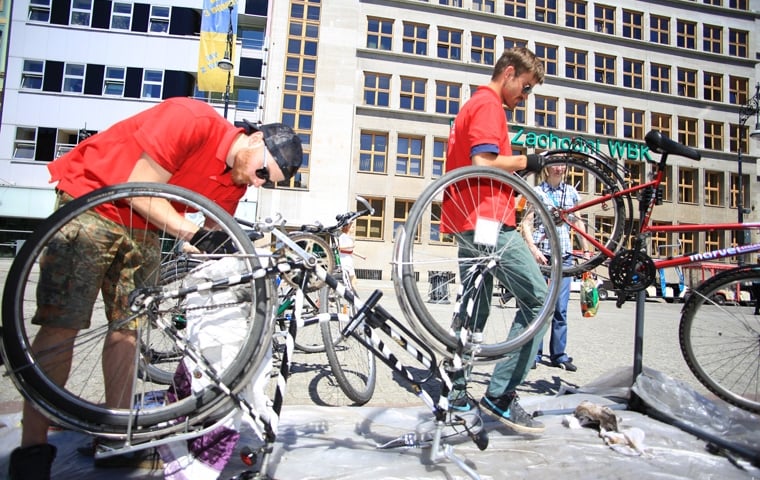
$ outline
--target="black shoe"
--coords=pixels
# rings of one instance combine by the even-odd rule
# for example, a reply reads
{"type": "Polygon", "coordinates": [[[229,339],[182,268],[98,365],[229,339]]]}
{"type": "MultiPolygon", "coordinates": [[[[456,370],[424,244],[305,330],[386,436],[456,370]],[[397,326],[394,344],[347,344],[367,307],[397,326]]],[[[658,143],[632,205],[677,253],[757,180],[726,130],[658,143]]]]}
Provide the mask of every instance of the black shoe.
{"type": "Polygon", "coordinates": [[[577,371],[577,367],[570,361],[572,360],[565,360],[567,361],[559,362],[552,362],[552,366],[559,368],[564,369],[568,371],[573,372],[577,371]]]}
{"type": "Polygon", "coordinates": [[[502,423],[512,430],[518,433],[531,434],[539,434],[544,432],[545,427],[542,423],[537,421],[520,406],[518,402],[518,398],[516,394],[512,393],[495,398],[487,396],[482,397],[480,404],[481,409],[498,419],[502,423]]]}
{"type": "Polygon", "coordinates": [[[27,447],[19,447],[13,450],[11,454],[9,468],[9,480],[50,480],[51,476],[51,470],[57,451],[55,446],[48,444],[40,444],[27,447]]]}
{"type": "Polygon", "coordinates": [[[466,395],[462,395],[456,399],[449,402],[449,412],[454,413],[465,413],[471,411],[477,407],[477,403],[473,399],[466,395]]]}

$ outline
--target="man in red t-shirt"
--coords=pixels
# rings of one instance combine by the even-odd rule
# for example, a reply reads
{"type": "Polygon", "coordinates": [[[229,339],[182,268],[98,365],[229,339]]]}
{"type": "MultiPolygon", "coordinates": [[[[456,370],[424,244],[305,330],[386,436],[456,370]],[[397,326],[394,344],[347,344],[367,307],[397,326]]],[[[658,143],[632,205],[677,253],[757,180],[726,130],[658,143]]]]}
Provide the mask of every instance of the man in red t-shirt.
{"type": "MultiPolygon", "coordinates": [[[[538,154],[513,155],[510,144],[505,108],[513,109],[527,98],[535,85],[543,82],[544,71],[542,62],[527,48],[514,48],[505,51],[496,63],[490,82],[480,87],[465,104],[455,119],[449,138],[447,156],[447,171],[471,165],[493,167],[512,172],[525,169],[536,172],[542,170],[543,160],[538,154]]],[[[459,259],[477,258],[483,254],[474,234],[479,220],[499,224],[497,245],[514,244],[514,247],[502,249],[501,260],[493,275],[504,285],[517,286],[513,292],[518,298],[519,311],[515,318],[511,335],[523,329],[542,307],[546,293],[546,283],[537,264],[515,228],[513,197],[503,190],[492,191],[488,182],[471,181],[468,185],[449,190],[443,195],[441,231],[456,235],[459,259]]],[[[516,388],[523,382],[529,371],[546,327],[537,333],[532,341],[496,365],[480,407],[516,432],[533,434],[543,432],[544,426],[532,418],[517,402],[516,388]]],[[[466,373],[459,373],[452,378],[454,384],[449,398],[451,410],[466,411],[474,407],[466,395],[466,373]]],[[[478,308],[474,325],[486,324],[488,312],[478,308]]],[[[460,267],[460,276],[465,279],[467,268],[463,263],[460,267]]],[[[493,282],[488,279],[486,290],[492,289],[493,282]]],[[[487,291],[483,295],[490,299],[493,292],[487,291]]]]}
{"type": "MultiPolygon", "coordinates": [[[[150,182],[172,184],[187,188],[208,197],[232,214],[247,188],[289,179],[300,167],[303,155],[300,139],[290,127],[280,124],[235,126],[222,117],[208,103],[186,98],[172,98],[118,123],[78,144],[72,151],[50,163],[51,182],[57,182],[58,201],[60,205],[102,187],[128,182],[150,182]]],[[[146,269],[159,262],[158,241],[151,244],[144,239],[126,238],[119,219],[128,217],[131,226],[145,220],[132,214],[121,216],[117,207],[110,207],[83,221],[91,236],[105,239],[99,244],[79,242],[77,232],[65,236],[72,251],[93,250],[86,253],[100,259],[97,271],[78,272],[76,283],[69,286],[73,295],[48,295],[40,282],[38,298],[46,298],[45,308],[38,307],[33,322],[41,326],[31,348],[38,352],[66,345],[80,329],[89,327],[89,318],[83,318],[81,304],[98,295],[100,290],[106,304],[119,305],[118,291],[132,291],[137,283],[135,269],[127,266],[127,255],[140,256],[146,269]],[[118,242],[130,245],[131,251],[113,253],[118,242]],[[119,283],[120,289],[108,283],[119,283]]],[[[9,470],[11,480],[48,480],[57,449],[46,442],[50,422],[29,403],[24,403],[21,446],[12,452],[9,470]]],[[[226,252],[229,244],[227,235],[210,225],[200,227],[176,211],[168,200],[151,198],[143,204],[135,198],[127,208],[140,214],[150,211],[151,222],[173,236],[206,253],[226,252]]],[[[104,348],[103,363],[106,393],[122,391],[123,383],[133,377],[136,331],[132,329],[113,329],[106,340],[111,348],[104,348]]],[[[65,255],[49,254],[40,273],[40,278],[53,278],[72,263],[65,255]]],[[[60,364],[66,364],[66,352],[60,352],[60,364]]],[[[59,381],[65,382],[69,373],[65,371],[59,381]]]]}

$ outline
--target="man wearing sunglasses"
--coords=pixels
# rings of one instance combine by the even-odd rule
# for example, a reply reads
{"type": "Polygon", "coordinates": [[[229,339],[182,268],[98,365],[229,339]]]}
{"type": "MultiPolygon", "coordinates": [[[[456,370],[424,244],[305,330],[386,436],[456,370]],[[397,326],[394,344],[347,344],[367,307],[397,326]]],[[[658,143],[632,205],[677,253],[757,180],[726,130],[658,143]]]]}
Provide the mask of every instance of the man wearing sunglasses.
{"type": "MultiPolygon", "coordinates": [[[[449,136],[447,156],[447,170],[451,170],[471,165],[488,166],[511,172],[520,170],[541,171],[544,161],[538,154],[514,155],[511,148],[505,108],[513,109],[526,100],[535,85],[543,82],[544,69],[541,61],[527,48],[513,48],[505,51],[496,63],[489,84],[480,87],[464,105],[456,117],[449,136]]],[[[517,433],[534,434],[543,432],[545,426],[531,417],[518,403],[516,389],[526,378],[546,329],[545,325],[535,336],[518,351],[496,364],[485,395],[480,402],[480,408],[517,433]]],[[[546,296],[546,283],[537,264],[516,229],[515,218],[500,227],[496,244],[516,244],[514,248],[503,249],[502,260],[494,273],[503,285],[518,285],[514,292],[531,292],[518,295],[519,310],[512,328],[513,332],[523,329],[540,310],[546,296]]],[[[497,217],[497,211],[514,211],[514,196],[501,192],[492,192],[486,184],[471,183],[469,189],[477,191],[444,196],[441,232],[454,234],[458,241],[460,258],[477,258],[480,254],[472,217],[492,219],[497,217]],[[493,201],[467,206],[473,198],[482,198],[488,197],[493,201]]],[[[449,401],[452,411],[466,412],[475,406],[466,393],[466,372],[455,375],[449,401]]],[[[464,278],[467,273],[467,264],[460,264],[460,275],[464,278]]],[[[484,324],[486,313],[479,314],[476,324],[484,324]]]]}
{"type": "MultiPolygon", "coordinates": [[[[126,182],[149,182],[173,184],[190,189],[213,200],[232,215],[248,187],[260,187],[268,182],[276,183],[288,180],[300,167],[303,155],[300,139],[290,127],[277,123],[257,126],[248,122],[235,126],[222,117],[208,103],[186,98],[172,98],[120,122],[78,144],[72,151],[50,163],[51,182],[57,182],[58,206],[99,188],[126,182]]],[[[80,271],[71,287],[71,295],[56,295],[60,304],[46,310],[58,312],[55,316],[47,315],[39,307],[34,321],[41,325],[31,348],[37,352],[68,343],[80,329],[87,327],[90,318],[83,318],[71,297],[86,302],[101,291],[105,302],[112,305],[129,304],[110,292],[130,292],[139,284],[139,269],[129,267],[127,257],[139,258],[142,271],[157,271],[160,254],[153,243],[129,237],[120,226],[118,214],[94,213],[91,217],[81,221],[83,234],[69,232],[61,242],[72,251],[102,259],[95,271],[80,271]],[[124,288],[113,288],[112,282],[124,288]]],[[[9,469],[10,480],[48,480],[57,448],[47,443],[50,422],[29,403],[24,402],[21,446],[12,452],[9,469]]],[[[199,227],[178,213],[167,200],[151,198],[153,205],[143,205],[135,198],[131,205],[138,213],[151,211],[151,219],[174,236],[207,253],[229,252],[232,248],[227,235],[210,225],[199,227]]],[[[126,379],[133,378],[136,331],[132,329],[114,329],[108,336],[103,363],[106,391],[123,392],[126,379]]],[[[39,274],[56,278],[71,269],[72,261],[66,254],[51,255],[39,274]]],[[[59,380],[64,383],[69,375],[67,370],[59,380]]],[[[65,364],[66,352],[61,352],[61,364],[65,364]]]]}

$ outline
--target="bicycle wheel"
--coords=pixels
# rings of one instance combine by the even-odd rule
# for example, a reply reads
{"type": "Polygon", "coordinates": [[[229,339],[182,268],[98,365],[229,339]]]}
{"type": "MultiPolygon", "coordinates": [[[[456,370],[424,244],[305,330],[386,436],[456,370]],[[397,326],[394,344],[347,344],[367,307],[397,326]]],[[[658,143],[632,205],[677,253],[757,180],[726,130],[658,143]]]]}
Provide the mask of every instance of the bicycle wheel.
{"type": "MultiPolygon", "coordinates": [[[[585,242],[590,254],[584,257],[580,234],[574,232],[571,237],[573,242],[573,266],[563,266],[563,276],[577,276],[598,266],[624,247],[631,228],[632,201],[630,196],[619,196],[601,201],[601,197],[621,191],[624,187],[623,181],[614,169],[603,160],[585,152],[559,150],[548,152],[545,158],[545,167],[561,165],[565,167],[563,183],[574,186],[581,198],[574,209],[564,209],[553,206],[549,207],[550,212],[555,221],[567,224],[579,218],[583,222],[586,232],[600,243],[607,252],[589,242],[585,242]]],[[[522,176],[530,185],[538,185],[543,179],[543,174],[531,174],[522,176]]]]}
{"type": "MultiPolygon", "coordinates": [[[[482,342],[473,354],[473,361],[498,360],[528,342],[552,316],[557,295],[561,270],[560,255],[554,256],[547,271],[548,287],[545,298],[538,297],[515,278],[537,267],[519,232],[509,232],[524,213],[526,204],[532,206],[539,219],[549,225],[554,223],[533,189],[518,176],[488,167],[473,167],[458,168],[436,180],[425,189],[412,207],[404,227],[398,230],[395,241],[393,277],[398,300],[415,331],[444,356],[451,356],[457,347],[460,317],[487,319],[484,325],[476,325],[473,330],[482,330],[482,342]],[[489,208],[498,219],[483,219],[492,240],[500,230],[508,230],[495,242],[481,241],[478,235],[466,237],[443,233],[441,226],[451,222],[452,213],[468,217],[476,215],[467,205],[477,205],[481,211],[489,208]],[[495,288],[497,281],[510,292],[521,292],[518,309],[502,308],[493,295],[501,295],[502,288],[495,288]],[[481,299],[472,311],[460,314],[460,300],[481,299]],[[441,207],[445,196],[462,199],[450,209],[441,207]],[[493,207],[494,198],[509,198],[509,207],[493,207]],[[532,311],[532,319],[523,327],[520,311],[532,311]],[[503,262],[502,254],[506,251],[516,258],[508,265],[503,262]],[[456,301],[449,298],[456,291],[456,301]],[[515,331],[508,337],[516,321],[515,331]],[[487,298],[480,297],[481,290],[487,298]],[[463,276],[460,267],[466,269],[463,276]],[[480,269],[479,273],[468,269],[480,269]]],[[[547,229],[551,251],[559,251],[556,230],[547,229]]]]}
{"type": "MultiPolygon", "coordinates": [[[[289,238],[294,241],[297,245],[308,253],[314,255],[317,260],[317,264],[328,272],[333,272],[336,265],[334,256],[328,243],[319,236],[312,233],[304,232],[296,232],[289,235],[289,238]]],[[[290,272],[284,272],[282,276],[288,284],[302,289],[308,293],[320,290],[325,285],[316,275],[308,275],[306,285],[302,285],[302,272],[299,270],[294,270],[290,272]]],[[[298,255],[293,253],[290,258],[301,259],[298,255]]]]}
{"type": "MultiPolygon", "coordinates": [[[[216,281],[214,289],[184,296],[178,282],[167,288],[162,287],[159,271],[162,260],[170,257],[175,240],[157,223],[150,227],[143,226],[168,200],[178,212],[195,216],[201,215],[228,234],[233,244],[242,255],[198,256],[208,264],[220,266],[233,262],[238,276],[258,269],[259,263],[250,240],[230,215],[205,197],[176,186],[146,183],[131,183],[102,189],[66,203],[43,222],[17,255],[9,271],[3,295],[2,353],[8,372],[23,395],[54,421],[73,429],[114,438],[130,438],[134,443],[180,431],[187,431],[224,414],[233,407],[232,400],[210,381],[209,386],[184,399],[171,403],[155,402],[156,397],[165,399],[165,387],[138,373],[144,347],[141,343],[159,328],[184,349],[186,356],[196,354],[198,368],[192,372],[208,379],[210,370],[204,366],[206,352],[221,348],[230,360],[211,372],[234,393],[239,392],[262,360],[271,332],[271,282],[264,278],[249,279],[226,289],[216,281]],[[131,305],[106,305],[103,300],[105,290],[117,285],[117,281],[94,280],[93,298],[83,298],[85,294],[67,286],[88,271],[96,271],[94,263],[110,261],[101,256],[88,254],[87,246],[100,240],[107,229],[120,240],[121,265],[134,265],[139,288],[125,294],[131,305]],[[187,342],[189,328],[174,328],[177,317],[192,318],[229,312],[232,307],[238,315],[235,325],[236,343],[215,345],[208,341],[202,351],[187,342]],[[78,306],[82,307],[78,312],[90,321],[89,327],[78,330],[69,345],[58,345],[50,340],[46,349],[34,348],[33,343],[40,329],[33,320],[37,314],[42,320],[51,310],[68,312],[78,306]],[[104,345],[106,338],[118,331],[124,333],[136,329],[134,352],[118,358],[125,361],[112,363],[124,369],[108,377],[115,380],[106,398],[105,374],[101,370],[114,350],[104,345]],[[63,248],[72,260],[70,267],[51,271],[50,263],[63,248]],[[132,202],[139,197],[143,205],[148,200],[146,215],[140,216],[132,209],[132,202]],[[108,212],[115,221],[106,220],[97,212],[108,212]],[[227,294],[220,305],[216,297],[223,291],[227,294]],[[143,309],[136,300],[141,298],[147,303],[143,309]],[[66,382],[56,380],[69,374],[66,382]]],[[[194,278],[190,273],[178,280],[208,285],[209,278],[194,278]]]]}
{"type": "Polygon", "coordinates": [[[691,371],[702,384],[725,401],[751,412],[760,413],[760,315],[754,314],[759,298],[751,293],[752,284],[760,284],[760,266],[745,266],[725,271],[707,280],[691,292],[683,308],[679,331],[679,339],[682,353],[691,371]]]}
{"type": "MultiPolygon", "coordinates": [[[[321,330],[318,324],[314,323],[315,324],[305,325],[297,329],[297,333],[294,342],[294,347],[299,350],[305,353],[319,353],[324,352],[325,346],[322,337],[321,330]]],[[[295,320],[297,307],[296,302],[296,293],[298,289],[294,287],[288,287],[283,294],[279,296],[279,305],[276,313],[278,324],[282,330],[287,331],[289,322],[295,320]]],[[[321,289],[303,294],[303,303],[300,314],[302,319],[304,319],[316,316],[320,312],[321,298],[321,289]]]]}
{"type": "MultiPolygon", "coordinates": [[[[376,359],[374,354],[353,336],[344,337],[341,332],[350,319],[351,306],[333,290],[325,288],[322,293],[322,300],[321,304],[325,306],[324,311],[335,315],[328,321],[320,322],[325,349],[332,374],[346,396],[357,405],[363,405],[370,400],[374,392],[376,381],[376,359]]],[[[366,339],[361,325],[353,331],[360,337],[366,339]]]]}

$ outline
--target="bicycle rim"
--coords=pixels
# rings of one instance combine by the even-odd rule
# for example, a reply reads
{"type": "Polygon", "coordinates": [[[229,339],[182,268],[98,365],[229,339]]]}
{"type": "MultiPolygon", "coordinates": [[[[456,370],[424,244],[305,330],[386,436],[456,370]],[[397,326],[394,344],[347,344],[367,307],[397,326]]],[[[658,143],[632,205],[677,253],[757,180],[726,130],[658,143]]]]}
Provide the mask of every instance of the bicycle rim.
{"type": "MultiPolygon", "coordinates": [[[[79,248],[92,241],[90,229],[80,227],[84,218],[92,218],[94,209],[101,211],[118,207],[122,236],[147,239],[139,251],[145,257],[134,260],[142,271],[141,287],[161,287],[159,266],[171,257],[175,240],[161,229],[138,227],[142,220],[131,209],[131,200],[137,198],[171,202],[175,209],[189,218],[201,217],[216,224],[228,234],[241,255],[220,258],[219,262],[232,261],[240,264],[238,274],[258,268],[258,261],[251,242],[232,217],[208,199],[183,188],[163,184],[131,183],[102,189],[65,204],[45,221],[20,251],[10,269],[3,296],[3,355],[9,374],[23,395],[54,421],[73,429],[115,438],[124,438],[128,433],[135,442],[191,428],[222,415],[232,407],[228,397],[211,384],[188,398],[171,403],[156,402],[156,398],[164,398],[165,386],[138,372],[144,349],[140,343],[161,326],[163,332],[182,343],[188,335],[186,328],[177,328],[175,323],[180,316],[194,316],[188,303],[161,296],[148,312],[113,314],[110,323],[106,320],[106,307],[100,294],[94,301],[89,327],[78,330],[74,338],[69,379],[60,387],[53,377],[55,368],[61,366],[57,345],[35,354],[31,344],[40,329],[31,322],[38,306],[37,291],[56,296],[66,295],[62,306],[74,304],[75,292],[62,291],[53,283],[41,288],[41,279],[76,274],[101,259],[79,248]],[[131,364],[117,377],[125,380],[112,388],[107,401],[102,369],[104,352],[110,354],[111,350],[104,347],[104,340],[109,332],[125,326],[130,320],[137,328],[137,345],[129,361],[119,362],[120,366],[131,364]],[[54,249],[67,248],[73,263],[72,272],[56,272],[55,276],[43,274],[47,267],[40,262],[52,258],[54,249]],[[148,251],[155,253],[148,262],[148,251]]],[[[240,341],[234,345],[221,345],[233,360],[216,368],[217,377],[235,393],[242,388],[256,365],[261,362],[264,352],[259,346],[269,344],[271,310],[267,301],[270,296],[269,283],[261,278],[237,286],[237,309],[247,314],[238,323],[240,341]]],[[[210,296],[203,307],[203,314],[223,310],[225,306],[215,304],[210,296]]],[[[205,358],[203,352],[197,352],[200,360],[205,358]]],[[[127,252],[134,255],[138,250],[133,248],[127,252]]],[[[130,312],[123,308],[113,312],[130,312]]],[[[150,210],[145,218],[151,220],[150,210]]]]}
{"type": "Polygon", "coordinates": [[[688,366],[699,381],[711,391],[727,402],[754,413],[760,413],[760,315],[754,314],[758,298],[750,292],[752,284],[760,284],[760,267],[739,267],[721,273],[708,280],[691,292],[684,307],[679,328],[679,339],[682,352],[688,366]]]}
{"type": "MultiPolygon", "coordinates": [[[[550,210],[555,219],[566,224],[578,218],[583,222],[586,232],[600,242],[605,248],[613,253],[618,252],[624,245],[631,226],[630,215],[632,204],[630,196],[613,198],[599,204],[584,206],[603,195],[620,191],[623,186],[611,166],[607,165],[604,161],[589,154],[581,152],[560,150],[549,152],[545,158],[545,167],[564,165],[565,170],[562,182],[575,188],[580,196],[579,209],[571,214],[567,213],[561,208],[551,207],[550,210]]],[[[585,256],[580,234],[573,233],[573,265],[562,267],[564,276],[578,276],[597,267],[610,257],[589,242],[585,244],[590,253],[585,256]]],[[[523,177],[530,185],[538,185],[544,178],[542,174],[528,174],[523,177]]]]}
{"type": "MultiPolygon", "coordinates": [[[[376,381],[376,359],[374,354],[364,345],[352,336],[344,337],[341,332],[348,322],[351,316],[351,306],[334,291],[326,287],[323,291],[321,304],[325,306],[324,312],[332,313],[330,320],[320,322],[327,355],[332,374],[343,392],[349,399],[359,405],[363,405],[371,399],[374,392],[376,381]]],[[[354,332],[366,340],[361,325],[354,332]]]]}
{"type": "MultiPolygon", "coordinates": [[[[553,313],[561,274],[560,256],[555,256],[546,272],[549,282],[545,297],[539,298],[532,292],[525,292],[522,283],[511,277],[538,268],[532,257],[522,265],[506,265],[501,259],[502,253],[513,248],[527,249],[519,232],[514,232],[494,246],[488,247],[441,232],[440,225],[447,220],[447,214],[441,206],[445,191],[471,190],[467,184],[475,182],[488,187],[492,193],[481,198],[468,193],[468,203],[482,207],[501,195],[510,199],[510,208],[496,210],[502,217],[488,221],[498,223],[493,230],[510,227],[514,216],[518,223],[530,205],[537,206],[534,210],[541,221],[552,224],[550,216],[531,187],[517,176],[490,167],[464,167],[448,173],[428,186],[415,203],[403,228],[399,230],[395,241],[393,278],[398,300],[415,331],[442,355],[451,356],[456,351],[459,333],[457,322],[461,322],[459,300],[478,297],[477,290],[497,295],[503,287],[512,292],[522,291],[520,308],[502,308],[498,299],[488,298],[467,315],[471,318],[487,318],[486,324],[475,326],[482,331],[482,342],[472,354],[473,361],[498,360],[527,343],[546,323],[553,313]],[[472,281],[470,272],[462,278],[459,265],[482,267],[483,280],[493,285],[492,292],[482,283],[472,281]],[[480,250],[479,257],[460,256],[463,249],[480,250]],[[520,318],[524,309],[532,310],[528,320],[520,318]]],[[[555,229],[548,229],[547,239],[552,251],[560,251],[555,229]]]]}

